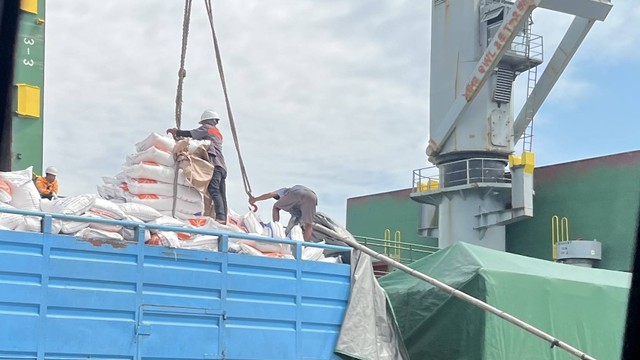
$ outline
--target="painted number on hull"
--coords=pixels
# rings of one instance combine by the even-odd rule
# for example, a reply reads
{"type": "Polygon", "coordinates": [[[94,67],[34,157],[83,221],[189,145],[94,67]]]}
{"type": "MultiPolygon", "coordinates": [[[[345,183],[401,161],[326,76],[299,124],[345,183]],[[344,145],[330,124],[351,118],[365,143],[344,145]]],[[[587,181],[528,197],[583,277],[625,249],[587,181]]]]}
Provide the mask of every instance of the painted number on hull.
{"type": "MultiPolygon", "coordinates": [[[[31,46],[35,44],[35,40],[32,38],[25,37],[23,40],[24,44],[28,46],[31,46]]],[[[33,59],[29,59],[25,58],[24,60],[23,58],[23,64],[30,67],[34,66],[35,63],[33,59]]],[[[30,56],[31,49],[30,47],[27,47],[26,51],[28,56],[29,54],[30,56]]]]}

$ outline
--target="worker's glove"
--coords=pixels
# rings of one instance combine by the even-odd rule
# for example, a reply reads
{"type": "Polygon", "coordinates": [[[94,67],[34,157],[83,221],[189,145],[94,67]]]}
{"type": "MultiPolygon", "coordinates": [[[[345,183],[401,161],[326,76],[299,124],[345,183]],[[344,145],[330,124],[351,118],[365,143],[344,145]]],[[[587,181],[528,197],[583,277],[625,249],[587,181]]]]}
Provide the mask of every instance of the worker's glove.
{"type": "Polygon", "coordinates": [[[177,129],[175,128],[170,128],[166,130],[166,131],[167,134],[171,134],[175,140],[176,137],[177,129]]]}
{"type": "Polygon", "coordinates": [[[58,199],[58,196],[56,192],[52,192],[51,195],[51,200],[55,200],[58,199]]]}

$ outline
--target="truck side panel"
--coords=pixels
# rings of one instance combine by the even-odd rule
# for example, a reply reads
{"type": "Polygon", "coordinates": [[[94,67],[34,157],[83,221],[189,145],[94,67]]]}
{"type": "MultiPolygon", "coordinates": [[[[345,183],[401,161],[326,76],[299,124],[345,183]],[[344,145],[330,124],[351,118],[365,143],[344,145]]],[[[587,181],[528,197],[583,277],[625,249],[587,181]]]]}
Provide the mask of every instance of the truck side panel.
{"type": "Polygon", "coordinates": [[[209,252],[146,246],[141,244],[116,245],[86,242],[70,236],[8,231],[0,231],[0,359],[185,359],[331,359],[349,297],[350,269],[348,265],[249,256],[222,252],[209,252]]]}

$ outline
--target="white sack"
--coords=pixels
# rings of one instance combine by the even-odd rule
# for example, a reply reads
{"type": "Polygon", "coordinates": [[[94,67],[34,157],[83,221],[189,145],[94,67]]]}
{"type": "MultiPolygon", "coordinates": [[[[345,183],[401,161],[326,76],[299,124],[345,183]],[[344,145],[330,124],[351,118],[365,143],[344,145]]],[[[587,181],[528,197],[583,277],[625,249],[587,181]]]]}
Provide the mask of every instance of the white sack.
{"type": "Polygon", "coordinates": [[[172,137],[166,136],[161,135],[156,133],[152,133],[145,139],[135,144],[136,150],[138,152],[142,152],[152,147],[154,147],[160,150],[165,151],[172,152],[175,145],[175,141],[172,137]]]}
{"type": "Polygon", "coordinates": [[[252,233],[262,235],[264,234],[264,229],[258,216],[258,215],[252,212],[247,212],[242,218],[242,226],[246,229],[248,233],[252,233]]]}
{"type": "MultiPolygon", "coordinates": [[[[17,226],[21,224],[23,216],[21,215],[5,213],[0,212],[0,225],[9,229],[14,230],[17,226]]],[[[7,209],[15,209],[13,206],[6,204],[0,202],[0,209],[4,208],[7,209]]]]}
{"type": "MultiPolygon", "coordinates": [[[[180,220],[173,218],[169,216],[162,216],[148,223],[153,224],[178,227],[187,227],[186,223],[180,220]]],[[[153,228],[151,232],[154,232],[153,228]]]]}
{"type": "Polygon", "coordinates": [[[232,224],[238,226],[240,226],[242,222],[242,216],[237,213],[231,209],[228,209],[227,223],[232,224]]]}
{"type": "Polygon", "coordinates": [[[163,246],[173,248],[180,248],[181,246],[181,242],[178,237],[178,236],[175,232],[165,231],[159,231],[155,233],[160,239],[160,244],[163,246]]]}
{"type": "Polygon", "coordinates": [[[194,214],[184,213],[179,210],[181,209],[177,209],[175,213],[175,216],[173,216],[172,211],[168,210],[158,210],[163,216],[174,217],[179,220],[186,221],[191,218],[195,216],[199,216],[200,214],[196,215],[194,214]]]}
{"type": "Polygon", "coordinates": [[[189,249],[211,251],[218,251],[218,237],[211,235],[195,235],[192,239],[185,241],[180,242],[181,248],[185,249],[189,249]]]}
{"type": "Polygon", "coordinates": [[[97,198],[94,201],[93,205],[89,208],[88,212],[99,216],[107,219],[122,220],[126,215],[120,208],[118,205],[108,200],[97,198]]]}
{"type": "MultiPolygon", "coordinates": [[[[303,248],[302,253],[302,259],[305,260],[320,260],[324,258],[324,249],[315,247],[308,247],[308,246],[303,248]]],[[[324,241],[322,241],[321,244],[324,244],[324,241]]]]}
{"type": "Polygon", "coordinates": [[[191,217],[184,220],[191,226],[199,229],[210,230],[221,230],[219,225],[223,225],[214,220],[210,217],[206,216],[200,217],[191,217]]]}
{"type": "Polygon", "coordinates": [[[54,219],[55,222],[56,220],[60,221],[60,224],[61,228],[60,232],[64,234],[74,234],[90,226],[88,222],[65,221],[61,221],[58,219],[54,219]]]}
{"type": "Polygon", "coordinates": [[[330,263],[343,263],[341,257],[342,256],[337,256],[333,257],[324,257],[318,260],[318,261],[330,263]]]}
{"type": "Polygon", "coordinates": [[[196,140],[190,139],[189,142],[188,147],[188,151],[190,154],[194,152],[198,147],[202,145],[206,147],[207,149],[210,147],[211,141],[209,140],[196,140]]]}
{"type": "MultiPolygon", "coordinates": [[[[136,232],[135,228],[122,227],[119,232],[123,236],[124,240],[129,241],[136,241],[136,232]]],[[[124,220],[138,223],[142,223],[141,219],[134,217],[136,216],[127,215],[124,220]]],[[[144,229],[144,241],[150,240],[151,236],[149,229],[144,229]]]]}
{"type": "Polygon", "coordinates": [[[77,196],[62,198],[57,199],[51,202],[45,202],[46,212],[63,214],[70,215],[80,215],[84,213],[88,210],[93,206],[96,199],[96,195],[86,194],[77,196]]]}
{"type": "Polygon", "coordinates": [[[94,240],[117,241],[124,241],[121,235],[115,232],[111,232],[107,231],[90,228],[85,228],[77,233],[76,236],[82,238],[86,240],[94,240]]]}
{"type": "Polygon", "coordinates": [[[266,256],[266,255],[256,249],[255,248],[244,243],[239,243],[240,249],[237,253],[246,254],[257,256],[266,256]]]}
{"type": "MultiPolygon", "coordinates": [[[[115,177],[102,177],[103,183],[109,185],[114,185],[119,186],[123,182],[121,178],[115,177]]],[[[125,176],[123,175],[122,175],[123,177],[125,176]]]]}
{"type": "Polygon", "coordinates": [[[100,197],[107,200],[125,200],[125,194],[124,190],[121,185],[107,184],[97,186],[97,191],[100,197]]]}
{"type": "MultiPolygon", "coordinates": [[[[138,195],[147,194],[156,194],[154,195],[173,197],[174,195],[174,187],[172,183],[165,183],[154,180],[146,179],[141,179],[129,178],[126,180],[128,191],[132,194],[138,195]]],[[[201,193],[193,187],[182,185],[177,185],[176,188],[177,198],[190,202],[197,202],[195,203],[203,202],[203,197],[201,193]]]]}
{"type": "Polygon", "coordinates": [[[282,225],[278,222],[271,222],[267,224],[266,224],[264,228],[264,232],[265,236],[273,238],[278,238],[282,239],[286,238],[285,231],[285,230],[282,225]]]}
{"type": "MultiPolygon", "coordinates": [[[[41,232],[41,223],[40,218],[36,217],[28,216],[24,216],[26,217],[22,217],[15,229],[16,231],[35,232],[41,232]]],[[[52,225],[52,233],[57,234],[61,228],[52,225]]]]}
{"type": "Polygon", "coordinates": [[[0,172],[0,180],[3,180],[9,184],[12,200],[8,203],[17,209],[35,211],[40,211],[40,195],[35,185],[32,180],[32,168],[31,166],[26,169],[18,171],[8,172],[0,172]]]}
{"type": "Polygon", "coordinates": [[[275,242],[263,241],[257,241],[251,240],[241,239],[237,242],[253,247],[263,253],[273,253],[286,254],[290,255],[291,251],[289,245],[275,242]]]}
{"type": "MultiPolygon", "coordinates": [[[[175,168],[160,165],[142,164],[135,164],[137,165],[126,166],[123,170],[124,175],[129,178],[140,178],[156,180],[161,182],[173,184],[175,175],[175,168]]],[[[177,181],[179,185],[188,185],[182,169],[179,169],[178,177],[177,181]]]]}
{"type": "MultiPolygon", "coordinates": [[[[111,232],[119,232],[123,229],[121,225],[100,223],[90,222],[88,226],[91,228],[111,232]]],[[[108,218],[89,211],[84,215],[82,216],[84,217],[91,218],[106,219],[113,220],[112,218],[108,218]]]]}
{"type": "Polygon", "coordinates": [[[301,227],[299,226],[301,225],[296,225],[292,227],[290,233],[289,232],[289,237],[291,240],[300,241],[304,241],[304,235],[301,227]]]}
{"type": "Polygon", "coordinates": [[[9,203],[12,199],[10,186],[8,182],[4,180],[0,180],[0,202],[7,203],[9,203]]]}
{"type": "Polygon", "coordinates": [[[151,147],[143,151],[127,156],[126,161],[126,165],[133,165],[143,163],[154,163],[165,166],[172,167],[175,165],[175,161],[171,152],[163,151],[155,147],[151,147]]]}
{"type": "Polygon", "coordinates": [[[163,215],[157,211],[149,206],[143,204],[135,203],[123,203],[118,205],[123,212],[128,215],[139,219],[145,222],[151,221],[159,218],[163,215]]]}
{"type": "MultiPolygon", "coordinates": [[[[192,238],[195,234],[184,232],[174,232],[152,229],[151,228],[151,233],[157,234],[169,244],[163,246],[179,247],[178,243],[173,242],[174,238],[176,241],[181,240],[187,240],[192,238]],[[168,233],[166,234],[159,234],[161,233],[168,233]],[[172,235],[166,235],[168,234],[174,234],[172,235]]],[[[169,216],[163,216],[153,221],[149,222],[149,224],[155,224],[168,226],[181,227],[189,227],[187,223],[169,216]]]]}
{"type": "MultiPolygon", "coordinates": [[[[126,199],[131,202],[142,204],[149,206],[159,211],[171,211],[173,206],[173,198],[171,197],[154,195],[134,195],[132,194],[126,199]]],[[[199,215],[204,212],[204,203],[194,203],[185,201],[181,199],[177,199],[176,204],[176,211],[186,214],[199,215]]]]}

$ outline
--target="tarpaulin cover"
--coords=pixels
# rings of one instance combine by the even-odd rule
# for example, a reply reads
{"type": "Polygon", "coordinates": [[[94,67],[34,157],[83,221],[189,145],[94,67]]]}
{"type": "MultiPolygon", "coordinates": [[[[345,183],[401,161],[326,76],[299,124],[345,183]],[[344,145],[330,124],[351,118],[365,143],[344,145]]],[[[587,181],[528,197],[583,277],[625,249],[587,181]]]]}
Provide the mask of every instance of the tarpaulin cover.
{"type": "Polygon", "coordinates": [[[410,360],[407,351],[403,344],[398,327],[395,321],[391,306],[383,290],[377,282],[374,275],[371,256],[358,251],[354,251],[352,265],[352,284],[349,302],[336,347],[336,352],[346,359],[383,360],[410,360]]]}
{"type": "MultiPolygon", "coordinates": [[[[416,262],[411,267],[492,305],[536,327],[600,360],[620,358],[628,294],[631,278],[629,273],[579,267],[505,253],[460,242],[416,262]]],[[[391,302],[406,346],[412,359],[439,360],[534,360],[546,359],[553,360],[576,359],[562,349],[550,347],[549,343],[498,317],[448,294],[427,283],[400,271],[395,271],[379,279],[391,302]]]]}

